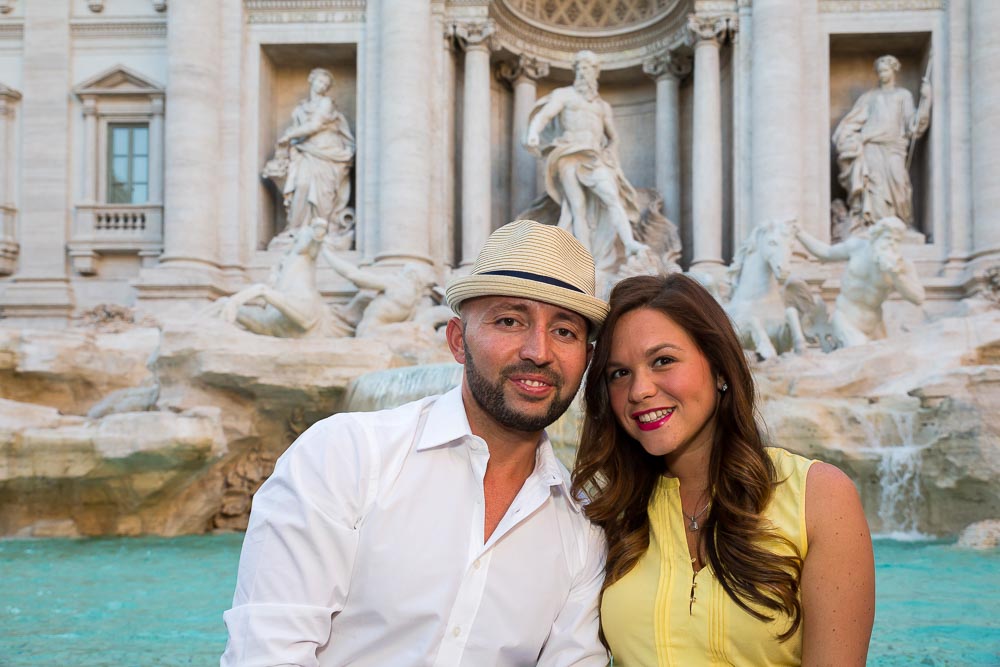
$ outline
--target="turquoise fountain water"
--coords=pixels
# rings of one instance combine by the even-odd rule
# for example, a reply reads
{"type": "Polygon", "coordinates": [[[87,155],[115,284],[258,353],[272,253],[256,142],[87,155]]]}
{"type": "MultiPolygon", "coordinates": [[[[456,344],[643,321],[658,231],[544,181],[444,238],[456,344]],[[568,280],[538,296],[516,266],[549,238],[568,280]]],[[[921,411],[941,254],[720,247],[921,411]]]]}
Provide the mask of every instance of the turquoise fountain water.
{"type": "MultiPolygon", "coordinates": [[[[226,637],[221,614],[231,603],[242,534],[175,538],[129,538],[86,540],[0,541],[0,665],[6,667],[194,665],[217,665],[226,637]]],[[[944,542],[904,542],[881,540],[876,542],[877,612],[869,662],[874,667],[949,666],[1000,666],[1000,551],[966,551],[944,542]]]]}

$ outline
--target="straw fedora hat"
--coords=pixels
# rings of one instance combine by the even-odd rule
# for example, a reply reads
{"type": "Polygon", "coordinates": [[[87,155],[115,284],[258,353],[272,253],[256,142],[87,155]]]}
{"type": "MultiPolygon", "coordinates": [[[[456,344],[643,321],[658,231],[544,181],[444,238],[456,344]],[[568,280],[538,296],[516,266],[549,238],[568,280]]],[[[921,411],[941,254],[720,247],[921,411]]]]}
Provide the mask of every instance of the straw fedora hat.
{"type": "Polygon", "coordinates": [[[578,240],[561,228],[528,220],[517,220],[494,231],[486,242],[469,275],[457,278],[448,285],[445,296],[449,306],[458,314],[464,300],[485,296],[509,296],[526,298],[556,305],[580,314],[593,324],[592,335],[608,314],[608,304],[595,296],[595,265],[592,256],[578,240]]]}

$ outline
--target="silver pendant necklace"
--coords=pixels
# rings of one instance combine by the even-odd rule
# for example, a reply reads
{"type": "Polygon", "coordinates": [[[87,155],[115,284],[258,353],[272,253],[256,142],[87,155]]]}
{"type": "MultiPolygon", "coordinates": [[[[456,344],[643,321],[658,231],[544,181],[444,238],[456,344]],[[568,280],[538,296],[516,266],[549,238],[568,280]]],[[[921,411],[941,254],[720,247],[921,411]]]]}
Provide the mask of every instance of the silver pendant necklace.
{"type": "Polygon", "coordinates": [[[698,518],[706,512],[710,506],[711,502],[709,501],[700,511],[695,514],[688,515],[682,508],[682,513],[688,520],[688,531],[695,532],[699,530],[701,526],[698,521],[698,518]]]}

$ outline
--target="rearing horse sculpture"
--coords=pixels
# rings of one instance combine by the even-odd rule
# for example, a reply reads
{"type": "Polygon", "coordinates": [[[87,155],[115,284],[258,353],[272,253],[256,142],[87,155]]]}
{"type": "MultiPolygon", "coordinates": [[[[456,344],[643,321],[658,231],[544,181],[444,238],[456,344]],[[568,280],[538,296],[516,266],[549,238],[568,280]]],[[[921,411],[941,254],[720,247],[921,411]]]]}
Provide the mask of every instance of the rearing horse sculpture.
{"type": "Polygon", "coordinates": [[[731,286],[730,301],[724,306],[738,328],[744,348],[755,351],[761,359],[766,360],[788,350],[801,353],[805,350],[806,342],[800,315],[809,311],[813,304],[813,298],[807,285],[803,281],[789,279],[794,233],[794,220],[770,221],[758,225],[737,252],[728,271],[731,286]]]}

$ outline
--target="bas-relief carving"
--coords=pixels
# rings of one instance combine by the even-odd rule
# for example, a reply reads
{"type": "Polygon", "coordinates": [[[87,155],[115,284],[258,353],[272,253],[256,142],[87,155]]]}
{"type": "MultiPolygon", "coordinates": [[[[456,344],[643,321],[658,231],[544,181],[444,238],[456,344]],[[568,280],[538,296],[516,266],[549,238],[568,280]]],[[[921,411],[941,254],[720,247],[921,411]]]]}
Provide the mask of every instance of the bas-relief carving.
{"type": "Polygon", "coordinates": [[[837,126],[833,134],[839,169],[838,180],[847,192],[847,204],[853,228],[871,225],[883,218],[894,216],[913,226],[912,187],[908,171],[915,143],[926,131],[930,122],[931,87],[926,74],[921,85],[919,103],[915,106],[910,91],[896,86],[896,73],[901,67],[895,56],[887,55],[875,60],[875,70],[879,79],[879,87],[862,94],[837,126]]]}
{"type": "Polygon", "coordinates": [[[365,23],[367,0],[244,0],[245,17],[248,24],[322,23],[365,23]]]}
{"type": "Polygon", "coordinates": [[[640,255],[639,265],[672,266],[680,250],[676,227],[660,213],[658,193],[633,189],[621,169],[618,154],[618,138],[610,105],[598,95],[599,66],[596,55],[588,51],[580,51],[574,63],[576,78],[574,85],[557,89],[537,102],[530,115],[524,143],[526,148],[544,160],[546,193],[528,210],[518,216],[558,224],[575,235],[593,254],[601,282],[607,290],[619,269],[635,256],[640,255]]]}
{"type": "Polygon", "coordinates": [[[274,157],[265,165],[262,176],[273,181],[281,192],[288,223],[279,237],[286,237],[317,217],[327,221],[333,234],[332,245],[339,249],[349,249],[353,243],[354,215],[347,205],[350,198],[350,170],[353,165],[355,142],[346,118],[337,110],[329,93],[334,76],[326,69],[316,67],[309,76],[310,93],[293,110],[290,126],[276,142],[274,157]]]}
{"type": "Polygon", "coordinates": [[[840,288],[830,320],[831,331],[836,347],[851,347],[887,337],[881,306],[894,291],[908,301],[919,306],[924,302],[925,293],[914,264],[902,255],[900,247],[907,230],[906,224],[897,217],[885,217],[861,233],[834,244],[826,244],[799,228],[795,230],[796,236],[808,252],[823,262],[847,261],[840,283],[840,288]]]}

